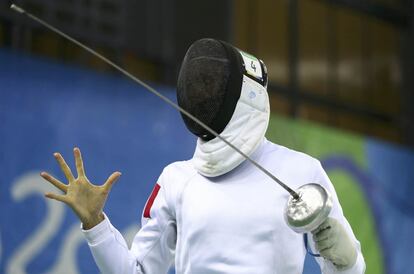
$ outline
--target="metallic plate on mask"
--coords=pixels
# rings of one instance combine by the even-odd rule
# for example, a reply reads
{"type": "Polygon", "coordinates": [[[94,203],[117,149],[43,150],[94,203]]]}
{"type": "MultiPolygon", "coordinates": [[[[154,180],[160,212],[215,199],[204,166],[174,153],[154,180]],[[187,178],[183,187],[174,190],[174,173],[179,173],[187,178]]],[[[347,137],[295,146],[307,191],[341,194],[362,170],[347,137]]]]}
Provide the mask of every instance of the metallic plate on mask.
{"type": "Polygon", "coordinates": [[[328,216],[332,208],[332,199],[330,194],[325,188],[318,184],[306,184],[296,190],[301,199],[296,199],[290,196],[285,209],[285,219],[290,228],[299,233],[306,233],[315,230],[319,225],[323,223],[328,216]]]}

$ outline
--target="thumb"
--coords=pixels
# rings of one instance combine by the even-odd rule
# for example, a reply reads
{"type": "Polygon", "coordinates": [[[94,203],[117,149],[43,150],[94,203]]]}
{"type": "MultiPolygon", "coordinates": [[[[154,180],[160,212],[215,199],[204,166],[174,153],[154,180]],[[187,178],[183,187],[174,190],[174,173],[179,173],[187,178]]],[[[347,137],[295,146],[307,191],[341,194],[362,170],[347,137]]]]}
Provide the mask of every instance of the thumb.
{"type": "Polygon", "coordinates": [[[104,184],[103,187],[106,191],[110,191],[113,185],[119,178],[122,174],[122,173],[118,171],[113,173],[108,177],[108,178],[104,184]]]}

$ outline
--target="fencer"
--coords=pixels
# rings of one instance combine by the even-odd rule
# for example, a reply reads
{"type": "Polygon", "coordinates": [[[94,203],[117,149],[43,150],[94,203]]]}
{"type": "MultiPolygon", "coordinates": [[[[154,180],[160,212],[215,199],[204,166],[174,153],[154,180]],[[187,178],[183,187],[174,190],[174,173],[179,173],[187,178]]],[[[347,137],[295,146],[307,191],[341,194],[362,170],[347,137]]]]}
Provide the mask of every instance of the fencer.
{"type": "MultiPolygon", "coordinates": [[[[304,237],[290,229],[284,221],[283,210],[289,193],[277,186],[266,176],[221,140],[187,117],[183,116],[186,127],[198,137],[194,155],[190,160],[174,162],[163,169],[142,213],[142,225],[129,250],[123,237],[102,211],[113,183],[121,176],[119,172],[113,173],[103,185],[92,185],[86,177],[79,148],[73,149],[78,177],[74,176],[62,156],[57,152],[55,156],[69,183],[63,183],[44,171],[40,175],[65,193],[61,194],[47,193],[46,197],[67,203],[80,219],[83,233],[101,273],[150,274],[165,274],[174,262],[176,273],[213,274],[217,273],[258,274],[276,273],[287,274],[302,274],[306,252],[304,237]]],[[[307,155],[270,142],[265,137],[269,121],[270,110],[267,90],[267,71],[264,63],[255,57],[240,50],[227,43],[213,39],[201,39],[191,45],[182,62],[177,84],[177,100],[179,105],[209,126],[242,151],[294,189],[306,183],[317,183],[326,188],[333,196],[333,207],[328,219],[314,231],[307,235],[306,242],[314,253],[320,253],[321,257],[315,257],[323,273],[365,273],[365,264],[360,245],[343,213],[333,185],[318,160],[307,155]]]]}

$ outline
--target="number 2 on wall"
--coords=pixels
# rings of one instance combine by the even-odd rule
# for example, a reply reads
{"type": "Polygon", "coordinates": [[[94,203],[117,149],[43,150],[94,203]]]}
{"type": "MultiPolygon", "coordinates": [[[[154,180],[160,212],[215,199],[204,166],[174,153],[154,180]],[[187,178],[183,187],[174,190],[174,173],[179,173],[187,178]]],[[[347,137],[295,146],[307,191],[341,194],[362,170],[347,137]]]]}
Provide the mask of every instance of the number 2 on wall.
{"type": "MultiPolygon", "coordinates": [[[[64,218],[64,205],[50,200],[45,200],[47,207],[47,215],[43,221],[33,234],[29,236],[27,240],[16,249],[8,262],[6,269],[6,274],[26,274],[26,268],[31,259],[35,257],[46,245],[49,241],[57,232],[64,218]]],[[[12,185],[11,194],[14,201],[20,202],[31,195],[40,195],[43,197],[44,192],[55,191],[51,185],[44,182],[37,172],[30,172],[20,177],[12,185]]]]}

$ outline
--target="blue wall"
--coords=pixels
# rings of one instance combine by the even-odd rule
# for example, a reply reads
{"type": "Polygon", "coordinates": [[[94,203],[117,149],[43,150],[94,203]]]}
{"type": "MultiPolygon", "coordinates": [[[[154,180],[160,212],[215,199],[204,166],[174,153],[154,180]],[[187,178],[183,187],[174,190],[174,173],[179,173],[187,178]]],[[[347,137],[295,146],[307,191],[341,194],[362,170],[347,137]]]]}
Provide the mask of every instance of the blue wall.
{"type": "Polygon", "coordinates": [[[400,147],[394,146],[375,140],[368,139],[366,143],[366,152],[368,167],[367,173],[370,174],[371,187],[370,188],[370,203],[375,212],[376,222],[382,245],[387,273],[399,274],[400,273],[414,273],[414,242],[413,238],[414,226],[414,152],[400,147]]]}

